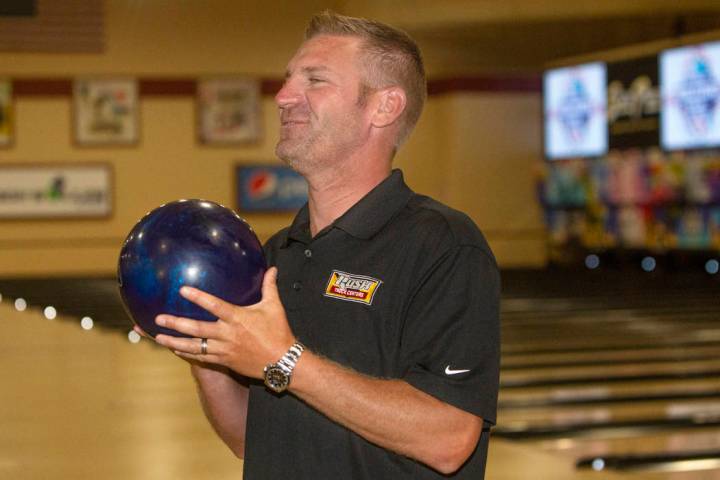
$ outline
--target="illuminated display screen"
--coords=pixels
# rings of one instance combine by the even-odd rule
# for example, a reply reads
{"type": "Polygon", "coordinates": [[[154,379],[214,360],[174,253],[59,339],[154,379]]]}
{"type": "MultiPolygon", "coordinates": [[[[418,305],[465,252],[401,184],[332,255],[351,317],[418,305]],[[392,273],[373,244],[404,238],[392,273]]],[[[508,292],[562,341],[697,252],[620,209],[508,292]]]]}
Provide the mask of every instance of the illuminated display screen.
{"type": "Polygon", "coordinates": [[[608,141],[606,65],[598,62],[563,68],[553,69],[545,72],[543,82],[545,154],[548,159],[557,159],[577,157],[591,157],[603,155],[608,151],[608,141]]]}
{"type": "Polygon", "coordinates": [[[660,54],[660,85],[662,102],[661,117],[661,144],[664,149],[669,150],[706,148],[720,146],[720,42],[716,42],[666,50],[660,54]]]}

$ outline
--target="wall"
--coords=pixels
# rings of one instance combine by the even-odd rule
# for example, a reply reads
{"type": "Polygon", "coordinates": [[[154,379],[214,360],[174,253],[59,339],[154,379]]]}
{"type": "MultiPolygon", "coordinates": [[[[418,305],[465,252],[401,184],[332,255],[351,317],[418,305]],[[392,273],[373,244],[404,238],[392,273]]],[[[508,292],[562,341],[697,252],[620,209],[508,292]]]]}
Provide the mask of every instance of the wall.
{"type": "Polygon", "coordinates": [[[544,264],[546,255],[544,226],[535,195],[535,167],[541,155],[541,100],[538,94],[530,92],[490,92],[456,93],[437,100],[443,104],[445,130],[442,136],[447,154],[447,162],[443,168],[445,176],[443,198],[448,204],[468,213],[481,227],[501,265],[505,267],[538,266],[544,264]]]}
{"type": "MultiPolygon", "coordinates": [[[[233,205],[232,167],[239,163],[278,162],[272,154],[278,131],[277,113],[270,94],[263,98],[263,136],[260,144],[233,148],[202,147],[196,143],[194,101],[190,96],[144,96],[141,100],[141,144],[133,148],[78,148],[72,145],[70,96],[17,96],[15,104],[16,130],[14,147],[0,151],[0,163],[104,161],[113,164],[115,175],[115,209],[113,217],[103,220],[0,221],[0,276],[35,275],[106,275],[114,273],[118,250],[125,236],[138,217],[161,203],[178,198],[202,197],[233,205]]],[[[538,233],[540,218],[534,203],[531,172],[539,147],[539,93],[481,92],[466,93],[449,92],[431,97],[419,126],[396,160],[412,187],[468,212],[486,233],[502,265],[542,266],[544,241],[538,233]]],[[[276,2],[214,0],[198,2],[107,0],[106,4],[106,51],[102,54],[26,54],[0,53],[0,74],[14,78],[110,74],[193,78],[222,73],[242,73],[270,79],[279,78],[299,42],[309,15],[334,5],[329,1],[282,2],[282,11],[276,2]]],[[[290,221],[288,215],[246,216],[263,240],[290,221]]]]}

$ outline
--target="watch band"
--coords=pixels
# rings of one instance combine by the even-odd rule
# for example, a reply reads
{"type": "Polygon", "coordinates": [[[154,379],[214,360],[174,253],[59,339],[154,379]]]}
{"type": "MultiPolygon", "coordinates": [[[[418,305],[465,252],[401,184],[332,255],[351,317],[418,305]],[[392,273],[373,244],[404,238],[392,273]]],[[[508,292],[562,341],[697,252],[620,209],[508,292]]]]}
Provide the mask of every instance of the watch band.
{"type": "Polygon", "coordinates": [[[304,346],[300,343],[296,341],[289,349],[281,358],[277,363],[289,376],[294,369],[300,357],[304,350],[304,346]]]}
{"type": "Polygon", "coordinates": [[[264,370],[264,382],[267,387],[277,393],[283,392],[288,388],[291,379],[292,373],[297,363],[305,348],[300,342],[295,342],[289,349],[277,362],[267,365],[264,370]]]}

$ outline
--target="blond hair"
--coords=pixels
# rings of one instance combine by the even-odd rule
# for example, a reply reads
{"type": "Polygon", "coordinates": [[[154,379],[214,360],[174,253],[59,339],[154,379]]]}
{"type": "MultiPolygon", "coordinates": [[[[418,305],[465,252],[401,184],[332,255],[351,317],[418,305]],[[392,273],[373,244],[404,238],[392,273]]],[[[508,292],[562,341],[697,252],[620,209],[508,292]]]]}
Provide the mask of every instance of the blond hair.
{"type": "Polygon", "coordinates": [[[406,107],[400,118],[400,129],[396,143],[396,147],[400,146],[407,138],[416,124],[421,114],[427,94],[425,71],[421,54],[417,45],[407,33],[382,23],[368,19],[345,16],[327,10],[312,17],[305,33],[305,39],[308,40],[319,35],[332,35],[357,37],[363,40],[361,47],[366,73],[364,90],[361,89],[361,96],[368,93],[367,89],[379,89],[391,86],[399,86],[404,90],[406,97],[406,107]]]}

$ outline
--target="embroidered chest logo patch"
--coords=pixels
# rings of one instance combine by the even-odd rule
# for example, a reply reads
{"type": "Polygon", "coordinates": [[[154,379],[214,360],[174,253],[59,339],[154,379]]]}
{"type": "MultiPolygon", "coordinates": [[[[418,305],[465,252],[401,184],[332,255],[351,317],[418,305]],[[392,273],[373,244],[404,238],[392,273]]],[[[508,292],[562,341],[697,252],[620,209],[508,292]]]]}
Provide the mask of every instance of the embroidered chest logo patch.
{"type": "Polygon", "coordinates": [[[325,291],[324,296],[371,305],[375,294],[382,281],[371,277],[351,274],[343,272],[337,270],[333,270],[325,291]]]}

